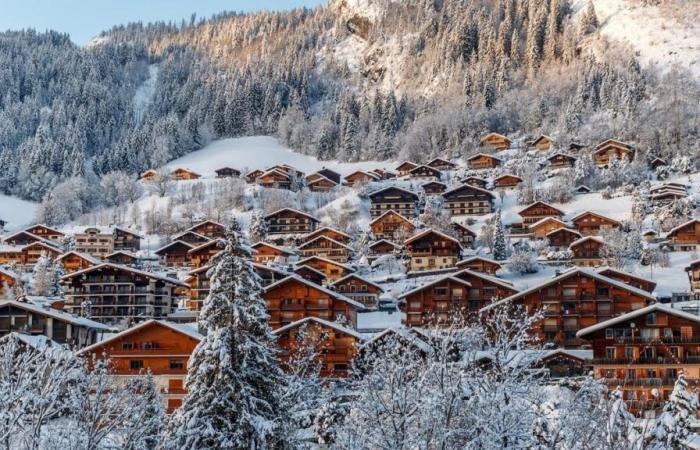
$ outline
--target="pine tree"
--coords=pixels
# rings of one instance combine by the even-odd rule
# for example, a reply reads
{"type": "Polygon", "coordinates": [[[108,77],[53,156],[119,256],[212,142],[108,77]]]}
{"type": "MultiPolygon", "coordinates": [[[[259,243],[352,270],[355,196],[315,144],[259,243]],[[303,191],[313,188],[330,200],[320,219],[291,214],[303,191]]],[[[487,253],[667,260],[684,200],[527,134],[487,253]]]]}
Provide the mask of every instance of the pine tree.
{"type": "Polygon", "coordinates": [[[268,230],[266,220],[265,222],[264,216],[261,210],[257,210],[253,212],[250,220],[248,232],[249,240],[254,243],[264,241],[267,235],[268,230]]]}
{"type": "Polygon", "coordinates": [[[500,208],[496,213],[494,221],[493,230],[493,256],[495,260],[501,261],[507,259],[507,246],[504,229],[501,218],[501,213],[500,208]]]}
{"type": "Polygon", "coordinates": [[[652,434],[648,448],[654,449],[683,448],[682,444],[692,432],[691,425],[694,420],[698,406],[697,392],[688,392],[688,384],[682,369],[678,374],[678,378],[674,386],[674,389],[664,407],[663,413],[657,418],[655,428],[652,434]]]}
{"type": "Polygon", "coordinates": [[[581,16],[579,24],[579,32],[581,35],[590,34],[598,28],[599,24],[593,1],[589,1],[586,9],[581,16]]]}
{"type": "Polygon", "coordinates": [[[265,302],[260,296],[261,288],[250,261],[250,250],[241,238],[236,221],[226,231],[224,250],[212,259],[213,266],[208,274],[211,281],[210,292],[200,313],[199,326],[206,335],[194,351],[190,361],[187,380],[188,393],[183,403],[171,420],[164,439],[164,449],[259,449],[274,448],[277,442],[279,406],[277,393],[284,379],[273,349],[274,337],[269,326],[265,302]]]}
{"type": "Polygon", "coordinates": [[[54,283],[53,266],[51,258],[47,256],[43,251],[40,257],[34,267],[33,273],[34,275],[34,294],[41,296],[51,295],[53,290],[54,283]]]}

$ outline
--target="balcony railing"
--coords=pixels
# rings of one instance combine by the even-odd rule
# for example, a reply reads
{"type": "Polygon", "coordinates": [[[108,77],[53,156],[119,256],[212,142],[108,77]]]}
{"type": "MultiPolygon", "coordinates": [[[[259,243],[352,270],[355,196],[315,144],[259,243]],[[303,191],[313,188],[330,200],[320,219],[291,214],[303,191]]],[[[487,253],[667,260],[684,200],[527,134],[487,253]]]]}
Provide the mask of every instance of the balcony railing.
{"type": "MultiPolygon", "coordinates": [[[[667,387],[674,386],[677,380],[675,377],[664,377],[662,378],[638,378],[632,379],[610,378],[604,378],[600,380],[608,386],[617,387],[615,386],[630,387],[667,387]]],[[[686,378],[687,382],[692,385],[696,385],[698,382],[698,378],[686,378]]]]}
{"type": "Polygon", "coordinates": [[[700,364],[700,356],[696,355],[690,355],[683,358],[656,357],[650,358],[596,358],[591,361],[595,365],[626,365],[630,364],[643,365],[672,365],[670,366],[681,364],[700,364]]]}

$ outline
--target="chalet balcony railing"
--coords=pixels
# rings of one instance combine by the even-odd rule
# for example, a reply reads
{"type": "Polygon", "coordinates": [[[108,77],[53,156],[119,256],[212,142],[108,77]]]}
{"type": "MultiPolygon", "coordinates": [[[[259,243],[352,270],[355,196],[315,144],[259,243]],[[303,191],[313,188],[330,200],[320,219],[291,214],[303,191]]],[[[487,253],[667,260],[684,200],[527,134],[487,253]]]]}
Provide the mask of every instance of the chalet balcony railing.
{"type": "Polygon", "coordinates": [[[643,358],[594,358],[591,362],[595,365],[626,365],[630,364],[641,365],[672,365],[670,366],[681,364],[700,364],[700,356],[696,355],[692,355],[682,358],[673,358],[665,357],[643,358]]]}
{"type": "Polygon", "coordinates": [[[281,310],[290,311],[301,311],[305,309],[304,304],[299,303],[301,304],[281,304],[280,307],[281,310]]]}
{"type": "MultiPolygon", "coordinates": [[[[674,386],[677,380],[675,377],[665,377],[661,378],[638,378],[632,379],[610,378],[604,378],[600,380],[608,386],[614,387],[618,386],[627,387],[667,387],[674,386]]],[[[696,378],[685,378],[688,383],[693,385],[697,384],[699,380],[696,378]]]]}
{"type": "Polygon", "coordinates": [[[674,337],[668,337],[648,338],[636,336],[634,337],[623,337],[615,338],[613,342],[620,344],[646,344],[656,342],[661,342],[667,344],[693,344],[700,343],[700,335],[696,336],[674,337]]]}

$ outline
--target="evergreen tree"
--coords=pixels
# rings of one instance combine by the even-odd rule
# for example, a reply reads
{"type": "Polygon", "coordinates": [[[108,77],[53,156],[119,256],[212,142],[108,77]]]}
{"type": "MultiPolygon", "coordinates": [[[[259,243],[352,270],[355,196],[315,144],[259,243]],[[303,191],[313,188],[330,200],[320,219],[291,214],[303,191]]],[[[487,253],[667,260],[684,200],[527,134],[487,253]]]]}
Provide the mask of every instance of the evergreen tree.
{"type": "Polygon", "coordinates": [[[265,240],[268,232],[267,225],[262,210],[255,210],[252,215],[250,220],[248,232],[249,240],[253,243],[261,242],[265,240]]]}
{"type": "Polygon", "coordinates": [[[692,432],[691,425],[694,421],[698,407],[697,391],[688,392],[688,384],[682,369],[678,374],[678,378],[675,384],[672,392],[664,407],[663,413],[657,418],[655,428],[651,436],[651,441],[648,448],[653,449],[674,449],[683,447],[683,443],[689,436],[692,432]]]}
{"type": "Polygon", "coordinates": [[[194,351],[190,361],[187,380],[188,394],[170,422],[164,440],[164,449],[270,449],[284,439],[278,437],[278,417],[280,413],[277,393],[283,382],[283,375],[273,350],[274,338],[269,327],[265,301],[260,297],[261,287],[249,259],[251,255],[248,246],[242,241],[236,221],[226,231],[224,249],[212,259],[213,266],[208,274],[211,281],[210,292],[200,313],[199,326],[206,335],[194,351]]]}
{"type": "Polygon", "coordinates": [[[493,256],[495,260],[500,261],[507,259],[507,244],[506,240],[504,227],[502,223],[501,217],[501,213],[500,208],[496,213],[493,226],[493,256]]]}

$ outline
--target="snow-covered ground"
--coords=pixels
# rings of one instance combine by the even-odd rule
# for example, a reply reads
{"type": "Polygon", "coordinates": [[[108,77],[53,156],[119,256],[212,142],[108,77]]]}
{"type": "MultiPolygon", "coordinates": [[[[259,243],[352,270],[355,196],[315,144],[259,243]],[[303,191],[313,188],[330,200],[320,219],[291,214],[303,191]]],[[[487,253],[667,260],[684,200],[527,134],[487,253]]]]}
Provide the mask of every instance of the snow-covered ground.
{"type": "Polygon", "coordinates": [[[656,64],[664,70],[676,64],[689,69],[696,77],[700,77],[700,25],[697,20],[700,9],[700,4],[697,0],[665,2],[659,5],[643,5],[637,0],[576,0],[573,4],[574,10],[583,10],[588,1],[593,1],[598,17],[602,34],[612,40],[629,44],[637,53],[640,61],[644,64],[656,64]]]}
{"type": "Polygon", "coordinates": [[[7,231],[14,231],[22,228],[27,225],[31,224],[35,218],[38,205],[36,203],[24,200],[11,196],[0,194],[0,219],[7,222],[5,229],[7,231]]]}
{"type": "Polygon", "coordinates": [[[343,163],[336,161],[320,161],[313,157],[297,153],[281,144],[274,137],[264,136],[253,136],[255,137],[233,138],[214,141],[200,150],[191,153],[168,163],[165,167],[172,168],[181,167],[190,169],[205,177],[213,177],[216,169],[227,166],[242,170],[264,169],[277,164],[287,164],[307,173],[311,173],[325,167],[336,171],[343,175],[347,175],[357,170],[370,170],[376,168],[393,168],[397,163],[390,161],[368,161],[353,163],[343,163]]]}
{"type": "Polygon", "coordinates": [[[158,75],[159,69],[158,65],[153,64],[148,67],[149,77],[139,86],[134,95],[133,102],[134,115],[138,121],[141,121],[143,115],[150,105],[156,88],[156,83],[158,75]]]}

